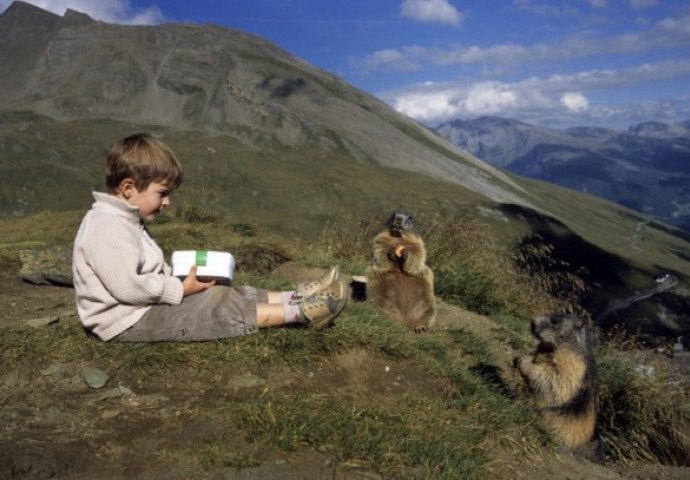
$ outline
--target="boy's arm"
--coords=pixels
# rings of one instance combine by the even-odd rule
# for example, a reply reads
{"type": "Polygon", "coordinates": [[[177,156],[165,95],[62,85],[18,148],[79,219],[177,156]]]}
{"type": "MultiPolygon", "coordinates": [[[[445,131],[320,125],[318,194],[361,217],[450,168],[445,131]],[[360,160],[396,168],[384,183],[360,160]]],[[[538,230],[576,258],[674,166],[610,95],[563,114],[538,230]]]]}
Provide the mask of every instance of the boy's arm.
{"type": "Polygon", "coordinates": [[[191,267],[191,268],[189,273],[182,282],[184,292],[184,296],[188,296],[202,291],[214,286],[216,282],[214,280],[209,282],[202,282],[198,280],[196,275],[197,271],[197,266],[195,265],[191,267]]]}
{"type": "Polygon", "coordinates": [[[113,297],[123,303],[134,305],[146,305],[162,303],[179,304],[182,300],[184,291],[182,281],[175,277],[158,272],[144,273],[139,273],[139,259],[142,254],[139,241],[135,237],[124,239],[119,231],[120,235],[101,235],[98,241],[91,242],[85,247],[87,251],[86,256],[99,280],[113,297]]]}

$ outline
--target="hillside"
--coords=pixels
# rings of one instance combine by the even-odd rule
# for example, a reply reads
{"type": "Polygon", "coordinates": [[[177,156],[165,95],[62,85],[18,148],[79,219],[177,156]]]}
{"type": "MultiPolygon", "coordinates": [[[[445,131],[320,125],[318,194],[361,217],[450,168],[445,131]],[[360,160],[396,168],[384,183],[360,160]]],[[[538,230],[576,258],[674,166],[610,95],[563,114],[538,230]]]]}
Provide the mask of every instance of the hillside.
{"type": "Polygon", "coordinates": [[[421,173],[467,186],[496,201],[527,202],[515,193],[519,188],[509,177],[480,161],[453,148],[414,122],[396,113],[378,100],[351,87],[332,75],[306,63],[262,39],[229,29],[208,25],[174,24],[151,27],[123,27],[94,21],[84,15],[69,11],[62,18],[21,2],[14,2],[0,17],[0,111],[27,110],[61,120],[110,118],[145,125],[155,125],[220,134],[247,147],[260,148],[311,146],[345,154],[359,161],[421,173]]]}
{"type": "Polygon", "coordinates": [[[491,117],[484,117],[468,121],[456,120],[439,125],[435,130],[444,138],[491,164],[521,175],[543,180],[572,189],[605,198],[687,230],[690,226],[690,130],[683,124],[671,125],[658,122],[649,122],[632,126],[624,132],[592,127],[577,127],[563,131],[538,127],[514,120],[491,117]]]}
{"type": "Polygon", "coordinates": [[[0,16],[0,393],[0,479],[86,478],[337,478],[544,479],[687,478],[690,427],[687,352],[668,350],[690,333],[690,243],[684,232],[603,199],[518,176],[484,163],[375,99],[264,40],[231,29],[188,24],[130,27],[104,24],[72,10],[60,17],[18,1],[0,16]],[[440,303],[438,326],[418,336],[391,322],[368,302],[351,301],[334,327],[321,331],[277,329],[242,338],[194,344],[108,345],[85,336],[77,321],[69,279],[69,251],[81,217],[92,201],[90,191],[102,189],[104,155],[113,141],[135,131],[150,131],[171,146],[184,164],[185,182],[173,197],[173,207],[149,227],[167,257],[177,248],[231,250],[238,259],[238,282],[282,290],[338,264],[345,275],[364,275],[370,260],[371,239],[392,209],[411,211],[427,243],[440,303]],[[535,314],[571,308],[590,319],[655,287],[655,277],[668,273],[678,283],[609,315],[598,355],[601,369],[603,429],[609,459],[604,467],[587,463],[560,449],[543,427],[512,366],[513,356],[533,348],[528,319],[535,314]],[[616,336],[616,324],[643,336],[616,336]]]}

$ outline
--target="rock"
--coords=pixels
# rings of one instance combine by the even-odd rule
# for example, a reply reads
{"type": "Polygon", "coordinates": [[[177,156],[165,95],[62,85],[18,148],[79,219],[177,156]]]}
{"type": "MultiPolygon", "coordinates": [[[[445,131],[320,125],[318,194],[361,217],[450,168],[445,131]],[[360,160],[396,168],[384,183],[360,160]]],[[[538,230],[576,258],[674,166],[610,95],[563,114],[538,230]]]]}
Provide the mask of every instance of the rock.
{"type": "Polygon", "coordinates": [[[108,400],[116,398],[134,396],[133,391],[127,387],[122,385],[117,386],[119,387],[113,387],[106,390],[99,395],[97,399],[100,401],[108,400]]]}
{"type": "Polygon", "coordinates": [[[61,246],[52,246],[39,248],[23,249],[19,251],[19,256],[21,263],[21,267],[19,274],[21,279],[30,283],[41,285],[46,284],[69,286],[73,286],[72,268],[71,270],[72,258],[72,253],[69,248],[61,246]]]}
{"type": "Polygon", "coordinates": [[[60,317],[57,315],[52,315],[50,316],[30,319],[25,321],[26,324],[31,327],[36,328],[48,325],[59,321],[60,317]]]}
{"type": "Polygon", "coordinates": [[[109,379],[109,375],[105,372],[95,367],[91,366],[85,366],[81,372],[81,376],[88,386],[92,388],[97,389],[104,387],[109,379]]]}
{"type": "Polygon", "coordinates": [[[118,409],[114,409],[110,410],[106,410],[101,413],[100,418],[105,420],[109,419],[114,418],[122,413],[122,411],[118,409]]]}
{"type": "Polygon", "coordinates": [[[245,375],[234,377],[228,382],[228,387],[232,388],[236,390],[246,388],[253,388],[265,385],[266,380],[260,377],[250,374],[245,374],[245,375]]]}
{"type": "Polygon", "coordinates": [[[40,371],[41,375],[46,376],[52,376],[56,375],[61,374],[65,371],[65,367],[61,364],[53,364],[48,367],[40,371]]]}

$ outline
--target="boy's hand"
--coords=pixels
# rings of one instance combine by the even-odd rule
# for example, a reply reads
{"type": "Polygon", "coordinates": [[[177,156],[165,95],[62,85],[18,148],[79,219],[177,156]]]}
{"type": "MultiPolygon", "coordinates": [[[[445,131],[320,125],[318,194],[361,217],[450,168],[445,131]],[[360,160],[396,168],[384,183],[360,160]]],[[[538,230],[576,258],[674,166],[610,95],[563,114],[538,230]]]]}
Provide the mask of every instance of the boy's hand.
{"type": "Polygon", "coordinates": [[[185,297],[205,290],[215,285],[216,281],[205,282],[201,282],[196,278],[197,266],[192,266],[189,273],[182,282],[184,291],[184,295],[185,297]]]}

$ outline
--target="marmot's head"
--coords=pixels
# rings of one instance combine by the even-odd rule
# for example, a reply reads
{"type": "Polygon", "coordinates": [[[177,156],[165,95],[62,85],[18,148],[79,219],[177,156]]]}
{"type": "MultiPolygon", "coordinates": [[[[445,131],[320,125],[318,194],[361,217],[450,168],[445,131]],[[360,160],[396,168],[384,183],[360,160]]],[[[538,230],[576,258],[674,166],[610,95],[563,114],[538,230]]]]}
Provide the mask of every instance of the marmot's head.
{"type": "Polygon", "coordinates": [[[387,228],[388,228],[391,235],[398,237],[404,232],[412,230],[414,227],[412,220],[412,216],[406,213],[400,212],[393,212],[386,223],[387,228]]]}
{"type": "Polygon", "coordinates": [[[585,351],[589,340],[587,335],[586,322],[574,314],[566,313],[567,314],[555,313],[544,316],[536,317],[531,321],[531,329],[533,334],[541,343],[539,349],[552,350],[561,345],[568,344],[578,348],[580,350],[585,351]]]}

